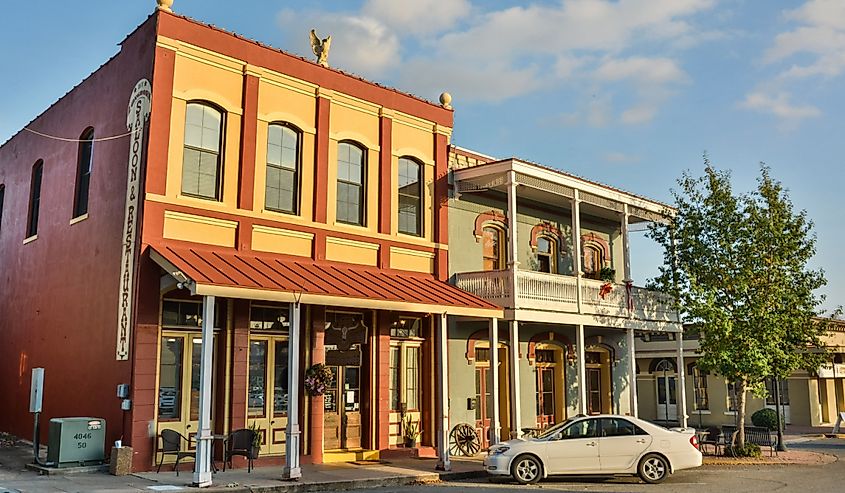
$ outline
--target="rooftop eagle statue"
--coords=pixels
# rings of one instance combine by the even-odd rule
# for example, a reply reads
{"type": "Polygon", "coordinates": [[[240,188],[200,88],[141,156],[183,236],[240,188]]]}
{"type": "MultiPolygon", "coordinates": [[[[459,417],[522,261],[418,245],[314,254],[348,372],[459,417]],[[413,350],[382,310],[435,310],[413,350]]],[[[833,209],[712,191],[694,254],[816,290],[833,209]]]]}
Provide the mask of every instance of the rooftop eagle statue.
{"type": "Polygon", "coordinates": [[[324,67],[328,67],[327,59],[331,43],[331,35],[322,40],[318,37],[314,28],[310,32],[311,45],[313,53],[317,56],[317,63],[324,67]]]}

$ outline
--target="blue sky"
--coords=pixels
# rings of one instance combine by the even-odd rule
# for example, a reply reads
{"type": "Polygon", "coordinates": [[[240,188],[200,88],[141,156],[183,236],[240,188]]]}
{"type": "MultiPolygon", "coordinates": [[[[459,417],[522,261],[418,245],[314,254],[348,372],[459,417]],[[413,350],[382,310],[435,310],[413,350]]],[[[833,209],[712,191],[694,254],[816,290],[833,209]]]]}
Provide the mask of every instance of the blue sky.
{"type": "MultiPolygon", "coordinates": [[[[736,189],[751,190],[761,160],[785,183],[796,206],[814,218],[818,252],[813,265],[826,269],[828,307],[845,303],[845,266],[836,253],[845,239],[834,203],[843,181],[845,102],[842,92],[845,63],[845,0],[782,1],[722,0],[555,0],[528,2],[465,0],[361,0],[308,2],[257,0],[174,0],[174,11],[295,53],[310,56],[308,29],[333,37],[330,65],[435,101],[442,90],[452,93],[456,119],[453,143],[491,155],[521,157],[667,202],[676,179],[685,168],[700,173],[705,150],[717,167],[732,170],[736,189]]],[[[154,10],[154,0],[6,1],[0,23],[0,141],[4,141],[117,51],[117,43],[154,10]]],[[[637,232],[633,244],[634,279],[640,285],[655,272],[660,253],[637,232]]]]}

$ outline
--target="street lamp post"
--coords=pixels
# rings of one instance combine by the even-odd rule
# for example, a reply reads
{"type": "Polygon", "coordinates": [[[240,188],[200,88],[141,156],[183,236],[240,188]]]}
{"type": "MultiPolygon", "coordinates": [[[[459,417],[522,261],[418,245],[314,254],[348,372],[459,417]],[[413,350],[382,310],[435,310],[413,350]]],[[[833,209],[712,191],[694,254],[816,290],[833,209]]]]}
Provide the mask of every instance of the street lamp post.
{"type": "Polygon", "coordinates": [[[784,443],[783,436],[783,425],[781,415],[781,405],[780,384],[779,377],[774,377],[775,395],[776,418],[777,428],[777,451],[781,452],[787,450],[784,443]]]}

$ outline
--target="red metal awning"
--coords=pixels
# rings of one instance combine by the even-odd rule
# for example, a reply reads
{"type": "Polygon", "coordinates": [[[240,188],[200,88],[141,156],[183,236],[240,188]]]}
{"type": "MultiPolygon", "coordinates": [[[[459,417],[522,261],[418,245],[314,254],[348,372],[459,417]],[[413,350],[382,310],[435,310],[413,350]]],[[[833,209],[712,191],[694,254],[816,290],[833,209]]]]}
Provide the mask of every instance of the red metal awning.
{"type": "Polygon", "coordinates": [[[256,253],[245,254],[230,250],[201,249],[182,246],[158,245],[151,247],[151,258],[175,278],[189,286],[193,294],[259,300],[290,302],[358,308],[431,313],[485,317],[503,317],[501,308],[445,282],[438,281],[433,275],[330,262],[315,262],[309,259],[293,259],[277,255],[256,253]]]}

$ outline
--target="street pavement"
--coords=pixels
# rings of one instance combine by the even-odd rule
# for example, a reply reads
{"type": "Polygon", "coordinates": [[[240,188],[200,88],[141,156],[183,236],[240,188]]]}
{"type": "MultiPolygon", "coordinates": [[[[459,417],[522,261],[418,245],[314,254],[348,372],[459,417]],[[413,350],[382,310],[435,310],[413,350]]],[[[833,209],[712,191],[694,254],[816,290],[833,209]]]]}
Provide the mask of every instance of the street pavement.
{"type": "Polygon", "coordinates": [[[421,493],[423,489],[436,488],[432,493],[459,493],[505,493],[521,490],[568,492],[644,492],[653,493],[670,492],[674,493],[697,492],[719,493],[772,492],[830,493],[845,492],[845,439],[817,439],[790,444],[790,450],[803,450],[834,455],[838,459],[833,463],[822,465],[774,465],[734,466],[716,465],[681,471],[671,476],[664,483],[656,485],[644,484],[636,477],[596,478],[572,477],[547,479],[536,485],[522,486],[509,479],[492,479],[488,478],[374,490],[355,490],[347,493],[359,493],[381,491],[408,493],[421,493]]]}

